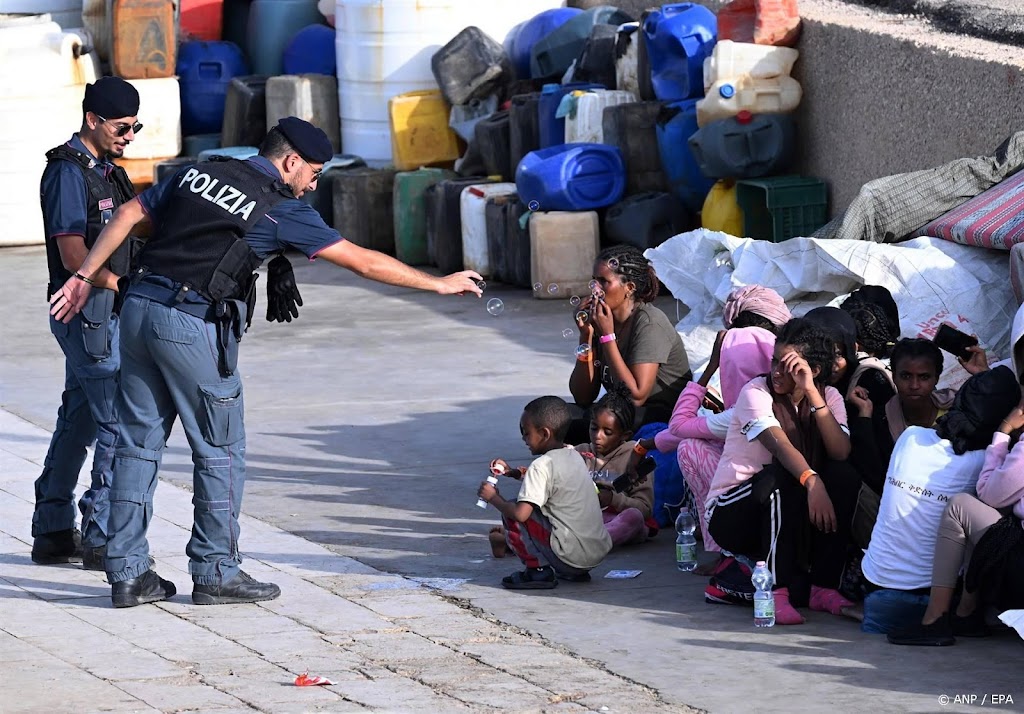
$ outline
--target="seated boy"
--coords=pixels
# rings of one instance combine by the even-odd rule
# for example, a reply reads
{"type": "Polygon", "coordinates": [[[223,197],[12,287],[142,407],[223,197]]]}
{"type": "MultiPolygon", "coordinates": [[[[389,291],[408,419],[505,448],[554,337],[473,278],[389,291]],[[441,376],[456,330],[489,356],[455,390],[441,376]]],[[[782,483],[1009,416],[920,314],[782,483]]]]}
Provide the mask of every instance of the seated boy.
{"type": "Polygon", "coordinates": [[[599,564],[612,547],[611,539],[605,527],[593,480],[581,455],[562,443],[572,419],[567,402],[555,396],[545,396],[531,401],[525,408],[520,420],[520,430],[525,444],[537,458],[524,473],[517,501],[506,501],[493,485],[484,480],[478,495],[501,513],[509,549],[521,559],[527,569],[503,578],[502,585],[510,589],[549,589],[557,586],[559,578],[576,581],[590,580],[589,570],[599,564]]]}

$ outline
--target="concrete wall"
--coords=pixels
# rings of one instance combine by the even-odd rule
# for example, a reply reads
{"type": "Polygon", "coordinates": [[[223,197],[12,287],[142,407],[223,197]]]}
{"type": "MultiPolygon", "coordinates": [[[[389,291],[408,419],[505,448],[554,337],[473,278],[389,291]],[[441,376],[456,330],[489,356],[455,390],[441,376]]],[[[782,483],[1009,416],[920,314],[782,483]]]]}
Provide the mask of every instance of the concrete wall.
{"type": "MultiPolygon", "coordinates": [[[[843,210],[864,183],[878,177],[936,166],[957,157],[989,155],[1005,138],[1024,126],[1024,53],[1021,48],[938,31],[921,20],[830,0],[800,0],[804,29],[799,46],[801,57],[793,74],[803,85],[804,98],[797,115],[801,144],[798,172],[824,178],[831,187],[831,215],[843,210]]],[[[621,0],[619,5],[637,15],[651,4],[635,0],[621,0]]],[[[701,3],[715,10],[721,3],[705,0],[701,3]]],[[[592,0],[578,0],[578,6],[601,4],[592,0]]]]}

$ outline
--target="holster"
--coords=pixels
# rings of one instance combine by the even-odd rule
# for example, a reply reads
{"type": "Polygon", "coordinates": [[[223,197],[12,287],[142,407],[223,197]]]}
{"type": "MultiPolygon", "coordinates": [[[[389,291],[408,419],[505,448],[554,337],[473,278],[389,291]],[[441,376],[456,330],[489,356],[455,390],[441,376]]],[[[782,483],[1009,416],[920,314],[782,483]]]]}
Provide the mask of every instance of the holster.
{"type": "Polygon", "coordinates": [[[95,288],[91,292],[80,313],[83,345],[86,352],[94,361],[101,361],[110,357],[112,352],[111,317],[113,310],[116,292],[103,288],[95,288]]]}
{"type": "Polygon", "coordinates": [[[234,299],[222,299],[214,304],[214,313],[218,344],[218,367],[222,377],[227,377],[233,375],[237,367],[239,345],[244,334],[248,313],[245,301],[234,299]]]}

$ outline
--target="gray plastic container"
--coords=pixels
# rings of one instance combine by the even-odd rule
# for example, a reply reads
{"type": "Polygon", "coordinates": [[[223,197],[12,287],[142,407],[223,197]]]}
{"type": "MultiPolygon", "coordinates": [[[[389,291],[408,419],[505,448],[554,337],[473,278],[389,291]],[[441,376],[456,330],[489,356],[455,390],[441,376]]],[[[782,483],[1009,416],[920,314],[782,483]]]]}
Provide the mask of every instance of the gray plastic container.
{"type": "Polygon", "coordinates": [[[536,79],[549,78],[559,81],[570,66],[579,56],[595,25],[604,24],[616,26],[635,20],[625,12],[613,6],[603,5],[591,8],[573,17],[558,28],[534,44],[531,50],[531,76],[536,79]]]}
{"type": "Polygon", "coordinates": [[[463,105],[474,99],[483,99],[492,94],[500,94],[513,77],[512,65],[502,45],[475,26],[468,26],[432,56],[431,63],[432,72],[445,99],[452,105],[463,105]]]}
{"type": "Polygon", "coordinates": [[[737,116],[712,122],[692,134],[688,140],[689,147],[702,173],[709,178],[747,179],[784,173],[792,162],[796,149],[796,133],[793,118],[785,114],[765,114],[753,115],[748,112],[742,112],[737,116]]]}

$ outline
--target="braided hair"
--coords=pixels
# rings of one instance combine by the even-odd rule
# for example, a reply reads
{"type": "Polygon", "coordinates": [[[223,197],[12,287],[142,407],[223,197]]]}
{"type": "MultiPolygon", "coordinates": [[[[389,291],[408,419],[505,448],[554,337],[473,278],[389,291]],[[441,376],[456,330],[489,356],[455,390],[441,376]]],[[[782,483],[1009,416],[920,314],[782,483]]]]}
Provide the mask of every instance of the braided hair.
{"type": "Polygon", "coordinates": [[[784,325],[776,339],[776,345],[785,344],[797,349],[811,368],[818,367],[820,371],[815,382],[821,385],[828,384],[832,374],[835,352],[835,344],[832,336],[823,329],[805,318],[794,318],[784,325]]]}
{"type": "Polygon", "coordinates": [[[615,418],[622,429],[628,432],[633,430],[635,420],[636,410],[631,394],[625,384],[616,381],[601,398],[591,406],[591,421],[601,409],[610,412],[615,418]]]}
{"type": "Polygon", "coordinates": [[[635,300],[642,303],[650,303],[658,296],[659,284],[657,276],[652,265],[638,248],[630,245],[620,244],[605,249],[597,257],[597,262],[606,262],[612,272],[620,276],[623,283],[633,282],[636,287],[635,300]]]}
{"type": "Polygon", "coordinates": [[[780,327],[767,318],[751,311],[741,311],[733,321],[730,329],[734,328],[757,327],[767,330],[767,331],[777,335],[780,327]]]}
{"type": "Polygon", "coordinates": [[[899,338],[899,327],[893,325],[882,307],[875,303],[856,301],[851,304],[849,300],[841,306],[853,319],[856,325],[857,341],[863,351],[878,358],[884,358],[889,356],[896,342],[899,338]]]}

